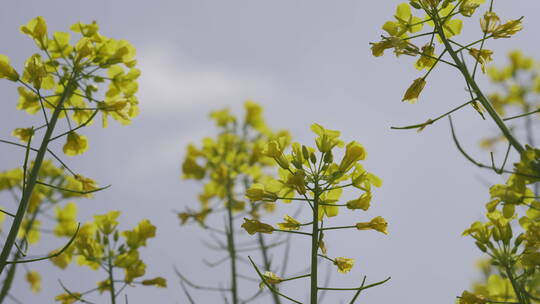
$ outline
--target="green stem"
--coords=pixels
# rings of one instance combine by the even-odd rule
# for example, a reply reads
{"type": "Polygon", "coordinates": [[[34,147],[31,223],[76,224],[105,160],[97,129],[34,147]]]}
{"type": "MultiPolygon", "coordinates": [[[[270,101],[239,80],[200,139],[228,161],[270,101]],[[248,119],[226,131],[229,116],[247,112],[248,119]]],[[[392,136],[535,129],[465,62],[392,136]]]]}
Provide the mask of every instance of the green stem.
{"type": "Polygon", "coordinates": [[[57,122],[62,111],[61,109],[64,103],[73,92],[75,84],[73,76],[68,82],[56,108],[55,108],[37,154],[31,171],[28,179],[26,185],[23,185],[24,188],[21,200],[14,220],[12,224],[2,251],[0,254],[0,275],[3,271],[12,249],[16,240],[17,235],[27,210],[31,195],[35,186],[44,157],[46,153],[49,142],[52,136],[57,122]]]}
{"type": "Polygon", "coordinates": [[[237,275],[236,254],[236,250],[234,236],[234,227],[232,210],[232,206],[234,202],[232,195],[232,182],[230,176],[228,176],[227,187],[227,208],[228,224],[227,235],[228,249],[231,263],[231,284],[232,304],[238,304],[237,275]]]}
{"type": "MultiPolygon", "coordinates": [[[[16,271],[17,264],[16,262],[20,260],[23,254],[19,251],[17,251],[14,256],[13,259],[14,262],[9,269],[0,293],[0,303],[4,303],[4,301],[8,295],[11,288],[16,271]]],[[[27,235],[32,229],[36,219],[39,212],[39,206],[32,214],[32,215],[25,228],[27,235]]]]}
{"type": "Polygon", "coordinates": [[[520,154],[524,151],[523,147],[513,135],[504,122],[497,113],[483,93],[476,82],[469,73],[464,62],[461,61],[457,54],[453,49],[452,46],[446,37],[443,30],[437,13],[435,11],[433,20],[436,28],[444,44],[446,49],[458,67],[466,81],[471,87],[482,105],[486,110],[493,120],[510,143],[520,154]]]}
{"type": "MultiPolygon", "coordinates": [[[[265,243],[264,237],[260,232],[258,235],[258,241],[261,252],[263,259],[264,268],[271,272],[271,265],[270,260],[268,256],[267,247],[265,243]]],[[[281,304],[280,298],[278,294],[272,292],[272,297],[275,304],[281,304]]]]}
{"type": "Polygon", "coordinates": [[[110,250],[109,249],[108,266],[109,288],[110,290],[109,289],[111,296],[111,304],[116,304],[116,293],[114,283],[114,277],[113,270],[112,259],[110,250]]]}
{"type": "Polygon", "coordinates": [[[516,294],[517,299],[520,304],[526,304],[530,303],[524,296],[520,287],[514,277],[513,270],[507,265],[506,264],[504,268],[507,276],[510,281],[515,294],[516,294]]]}
{"type": "Polygon", "coordinates": [[[312,237],[311,248],[311,255],[310,294],[310,304],[318,304],[317,296],[318,298],[318,283],[317,279],[318,269],[318,247],[319,229],[318,212],[320,191],[318,181],[317,179],[315,182],[315,190],[313,202],[313,217],[312,232],[311,239],[312,237]]]}

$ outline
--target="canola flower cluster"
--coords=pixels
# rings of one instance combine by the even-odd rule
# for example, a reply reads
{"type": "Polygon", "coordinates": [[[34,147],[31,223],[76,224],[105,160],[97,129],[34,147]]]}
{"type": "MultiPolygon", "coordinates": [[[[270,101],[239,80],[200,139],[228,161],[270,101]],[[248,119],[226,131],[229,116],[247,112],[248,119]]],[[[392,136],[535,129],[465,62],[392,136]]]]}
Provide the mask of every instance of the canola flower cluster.
{"type": "MultiPolygon", "coordinates": [[[[135,281],[146,274],[146,265],[140,256],[139,250],[147,245],[147,241],[156,236],[156,227],[148,220],[142,220],[134,229],[122,231],[118,230],[120,211],[112,211],[106,214],[94,216],[94,221],[86,223],[78,230],[77,236],[72,245],[56,257],[52,258],[51,262],[58,267],[65,269],[75,257],[78,265],[86,266],[94,270],[104,270],[106,279],[97,283],[97,287],[85,292],[73,292],[64,287],[67,292],[57,296],[55,300],[63,304],[69,304],[84,300],[87,294],[96,291],[100,293],[109,292],[113,304],[117,295],[115,285],[120,283],[125,286],[137,284],[144,286],[154,286],[163,288],[167,287],[166,279],[159,277],[135,281]],[[123,279],[115,278],[115,270],[123,270],[124,274],[123,279]]],[[[61,211],[65,218],[73,217],[76,210],[67,207],[61,211]]],[[[70,225],[70,221],[63,220],[59,225],[70,225]]]]}
{"type": "MultiPolygon", "coordinates": [[[[475,283],[471,291],[464,291],[458,302],[463,304],[478,303],[489,303],[495,301],[516,301],[520,303],[530,303],[539,298],[540,280],[540,231],[538,223],[540,219],[540,203],[538,199],[538,187],[540,179],[540,150],[527,145],[525,150],[521,155],[520,162],[514,164],[514,171],[504,171],[504,165],[498,173],[506,172],[511,173],[506,183],[492,186],[489,191],[491,199],[486,205],[486,214],[487,222],[476,221],[463,234],[473,236],[479,249],[488,254],[489,259],[483,261],[480,267],[484,275],[484,279],[475,283]]],[[[498,113],[505,115],[517,111],[523,114],[506,118],[505,122],[522,117],[525,137],[528,144],[533,144],[535,135],[531,124],[533,116],[539,110],[532,110],[538,104],[535,96],[539,93],[536,84],[539,80],[536,71],[540,68],[533,58],[525,56],[518,50],[508,53],[510,64],[502,68],[492,66],[487,69],[490,80],[504,92],[496,91],[489,96],[498,113]]],[[[503,142],[505,138],[498,136],[482,139],[481,146],[486,149],[494,149],[499,142],[503,142]]]]}
{"type": "MultiPolygon", "coordinates": [[[[458,57],[466,51],[476,62],[474,71],[479,63],[483,72],[485,72],[487,64],[492,61],[493,51],[484,48],[485,41],[489,39],[509,38],[522,29],[521,19],[510,20],[503,23],[493,10],[491,5],[489,9],[480,19],[479,25],[483,38],[466,44],[456,42],[455,37],[461,34],[463,27],[463,22],[460,17],[471,18],[479,7],[487,1],[483,0],[411,0],[411,1],[399,4],[394,15],[394,20],[386,22],[382,28],[386,33],[380,42],[372,43],[372,54],[377,57],[382,56],[387,49],[393,49],[396,56],[405,55],[418,58],[414,65],[417,70],[428,70],[422,77],[415,79],[405,93],[402,100],[412,103],[417,101],[426,84],[426,79],[433,69],[441,62],[449,65],[460,70],[469,77],[463,57],[458,57]],[[427,42],[420,47],[413,42],[421,38],[426,38],[427,42]],[[412,9],[419,11],[425,16],[414,16],[412,9]],[[425,24],[429,27],[428,31],[422,32],[425,24]],[[449,61],[444,55],[450,56],[449,61]]],[[[480,107],[475,101],[471,104],[480,112],[480,107]]]]}
{"type": "Polygon", "coordinates": [[[262,151],[264,155],[274,160],[279,167],[279,178],[253,184],[246,192],[246,197],[253,202],[275,202],[280,200],[286,203],[295,202],[311,209],[313,217],[303,221],[286,214],[283,222],[277,224],[277,228],[253,218],[245,218],[242,227],[250,234],[260,233],[271,234],[275,232],[292,233],[310,236],[312,240],[310,274],[285,279],[270,271],[262,273],[257,269],[264,285],[271,287],[272,292],[277,292],[276,287],[272,285],[298,278],[310,277],[311,285],[311,303],[317,303],[317,293],[320,288],[317,279],[317,266],[319,258],[331,261],[341,273],[348,273],[354,265],[354,260],[346,257],[330,258],[327,254],[327,247],[325,243],[325,233],[332,230],[345,229],[372,230],[387,234],[387,224],[385,219],[378,216],[366,222],[359,222],[351,226],[329,227],[323,226],[326,219],[338,216],[342,208],[365,211],[369,209],[372,200],[374,187],[380,187],[382,183],[381,179],[364,168],[360,163],[367,155],[363,146],[354,140],[346,145],[340,138],[340,132],[327,129],[318,124],[313,124],[311,128],[316,135],[316,148],[306,146],[296,142],[292,144],[290,153],[285,152],[287,147],[278,139],[269,141],[262,151]],[[361,192],[356,198],[345,203],[339,203],[343,192],[347,187],[361,192]],[[339,148],[346,148],[343,157],[338,163],[334,159],[334,155],[339,148]],[[311,226],[311,232],[300,231],[307,226],[311,226]]]}
{"type": "MultiPolygon", "coordinates": [[[[286,146],[290,144],[290,134],[284,130],[275,132],[270,129],[264,120],[262,107],[253,101],[249,100],[244,103],[245,114],[242,120],[235,116],[227,109],[212,112],[210,116],[220,130],[216,138],[205,137],[200,148],[192,144],[187,147],[187,152],[182,165],[183,178],[196,180],[204,183],[202,191],[199,195],[199,210],[188,209],[177,214],[182,225],[192,221],[197,223],[204,228],[223,233],[227,238],[226,247],[220,248],[228,254],[231,266],[231,286],[230,290],[232,303],[237,303],[242,295],[237,283],[237,250],[248,250],[239,246],[235,231],[238,225],[235,220],[238,216],[248,215],[259,220],[263,214],[273,212],[276,206],[273,202],[256,202],[246,201],[242,194],[252,185],[273,179],[268,172],[269,167],[275,166],[273,160],[263,153],[266,142],[275,140],[279,141],[281,145],[286,146]],[[226,212],[225,230],[211,226],[206,220],[211,214],[218,214],[226,212]]],[[[255,246],[248,246],[259,250],[263,258],[265,267],[271,268],[271,262],[268,252],[269,247],[275,247],[275,244],[266,244],[265,238],[261,236],[255,246]]],[[[279,298],[274,296],[274,303],[279,304],[279,298]]]]}
{"type": "MultiPolygon", "coordinates": [[[[526,133],[526,140],[531,145],[535,143],[533,130],[534,128],[532,122],[536,113],[540,113],[540,64],[531,57],[523,55],[520,50],[514,50],[508,54],[509,64],[503,67],[491,66],[487,69],[487,74],[491,82],[496,85],[497,89],[488,96],[495,110],[502,116],[506,117],[505,121],[512,123],[514,128],[518,127],[517,121],[523,121],[523,128],[526,133]]],[[[495,145],[505,140],[503,136],[494,136],[484,138],[481,143],[482,148],[487,149],[493,149],[495,145]]]]}
{"type": "MultiPolygon", "coordinates": [[[[95,183],[90,179],[77,175],[73,176],[61,168],[56,167],[51,160],[43,162],[39,176],[41,184],[35,187],[29,202],[28,209],[18,233],[17,241],[22,248],[37,244],[41,240],[42,220],[44,216],[52,217],[57,221],[57,225],[51,229],[53,234],[58,237],[72,237],[76,232],[78,224],[76,220],[76,204],[71,201],[64,204],[64,201],[79,198],[92,196],[85,192],[97,189],[95,183]],[[55,216],[47,214],[52,208],[55,212],[55,216]],[[72,191],[65,191],[60,189],[72,189],[72,191]]],[[[19,197],[22,191],[23,177],[23,168],[17,168],[0,172],[0,192],[8,192],[15,197],[19,197]]],[[[41,275],[36,271],[28,270],[26,276],[33,292],[39,292],[41,288],[41,275]]],[[[6,276],[0,294],[0,301],[4,300],[13,282],[16,264],[14,264],[6,276]]],[[[12,261],[18,261],[23,258],[22,252],[18,251],[12,257],[12,261]]],[[[2,229],[2,225],[6,218],[5,213],[0,213],[0,233],[2,229]]],[[[0,207],[4,209],[5,205],[0,207]]]]}
{"type": "MultiPolygon", "coordinates": [[[[49,35],[46,21],[41,17],[36,17],[19,29],[33,40],[39,50],[25,61],[24,68],[19,71],[12,66],[7,56],[0,54],[0,77],[18,84],[19,98],[17,108],[31,114],[43,115],[43,125],[17,128],[11,133],[20,140],[21,144],[6,139],[1,142],[26,149],[25,161],[22,167],[0,173],[0,191],[10,192],[18,204],[17,213],[0,209],[0,226],[10,216],[13,220],[0,259],[0,273],[5,274],[0,292],[0,302],[13,297],[10,293],[17,265],[49,259],[54,265],[64,269],[76,258],[78,265],[85,265],[95,270],[102,269],[106,271],[106,279],[97,283],[98,287],[82,292],[72,292],[61,283],[66,293],[57,296],[55,300],[65,304],[85,301],[86,295],[95,291],[108,292],[112,304],[125,287],[137,284],[151,286],[166,287],[166,280],[161,277],[137,281],[146,273],[146,265],[140,257],[140,248],[145,247],[148,239],[155,237],[156,229],[148,220],[143,220],[134,229],[120,232],[117,227],[120,211],[94,216],[94,221],[81,226],[77,220],[77,204],[69,200],[76,198],[91,197],[93,193],[107,188],[99,188],[94,180],[76,173],[48,147],[51,142],[65,137],[63,151],[68,157],[84,153],[88,148],[88,138],[79,133],[80,129],[93,123],[97,114],[101,113],[102,126],[107,127],[110,118],[126,126],[138,114],[137,83],[141,71],[136,68],[135,49],[128,41],[114,39],[102,35],[96,22],[88,24],[78,22],[70,27],[71,32],[56,32],[49,35]],[[28,246],[38,243],[43,232],[70,239],[65,245],[51,252],[48,256],[33,259],[25,257],[28,246]],[[56,133],[57,121],[66,121],[68,131],[56,133]],[[55,220],[56,224],[53,228],[41,228],[44,218],[55,220]],[[44,131],[38,148],[31,147],[38,131],[44,131]],[[45,154],[50,154],[62,167],[55,166],[52,160],[45,160],[45,154]],[[113,277],[118,269],[124,272],[123,280],[113,277]],[[72,44],[71,37],[74,33],[78,37],[76,42],[72,44]],[[114,289],[119,283],[124,284],[118,289],[114,289]],[[54,215],[47,214],[54,209],[54,215]]],[[[25,277],[34,293],[41,290],[41,275],[36,271],[28,270],[25,277]]]]}
{"type": "Polygon", "coordinates": [[[235,212],[246,211],[258,218],[261,206],[268,211],[273,211],[275,204],[247,204],[235,192],[237,188],[270,179],[265,169],[274,165],[270,158],[263,154],[264,145],[268,140],[278,139],[285,147],[290,141],[290,134],[286,131],[273,132],[266,124],[262,115],[262,108],[253,101],[246,101],[245,106],[245,117],[242,123],[226,109],[212,112],[210,116],[215,122],[220,131],[216,139],[208,137],[203,139],[201,148],[189,144],[182,166],[183,178],[204,181],[203,191],[199,196],[200,210],[182,212],[178,214],[182,224],[186,223],[191,219],[204,226],[205,219],[212,211],[221,207],[231,208],[235,212]],[[218,203],[212,205],[212,200],[218,203]]]}
{"type": "MultiPolygon", "coordinates": [[[[21,84],[18,88],[19,98],[17,109],[25,111],[29,114],[43,113],[47,117],[46,111],[58,111],[59,118],[65,118],[71,130],[50,140],[66,136],[66,141],[63,147],[64,154],[71,156],[84,153],[88,148],[88,138],[76,132],[82,127],[91,124],[96,114],[101,113],[103,127],[107,126],[109,117],[123,124],[128,124],[139,113],[137,96],[138,86],[137,80],[141,72],[136,68],[135,49],[129,42],[107,37],[99,33],[99,27],[95,22],[88,24],[79,22],[71,26],[71,31],[80,37],[76,43],[71,43],[71,32],[56,32],[49,36],[46,21],[41,17],[37,17],[21,27],[21,32],[32,38],[41,52],[31,55],[25,62],[24,69],[20,72],[10,65],[9,57],[0,54],[0,77],[21,84]],[[99,87],[108,87],[103,97],[99,95],[99,87]]],[[[14,129],[13,135],[26,143],[35,132],[48,126],[48,122],[40,127],[23,127],[14,129]]]]}
{"type": "Polygon", "coordinates": [[[487,221],[476,221],[462,235],[468,235],[475,239],[475,243],[479,249],[489,255],[491,259],[490,263],[499,270],[499,274],[492,274],[485,285],[479,285],[475,286],[475,292],[464,291],[459,300],[459,304],[489,303],[493,301],[516,301],[520,303],[531,303],[531,299],[536,299],[540,296],[538,280],[540,276],[540,202],[530,186],[540,182],[540,150],[527,146],[526,150],[522,153],[520,161],[514,164],[514,174],[511,174],[506,183],[492,186],[489,191],[491,199],[486,205],[487,221]]]}

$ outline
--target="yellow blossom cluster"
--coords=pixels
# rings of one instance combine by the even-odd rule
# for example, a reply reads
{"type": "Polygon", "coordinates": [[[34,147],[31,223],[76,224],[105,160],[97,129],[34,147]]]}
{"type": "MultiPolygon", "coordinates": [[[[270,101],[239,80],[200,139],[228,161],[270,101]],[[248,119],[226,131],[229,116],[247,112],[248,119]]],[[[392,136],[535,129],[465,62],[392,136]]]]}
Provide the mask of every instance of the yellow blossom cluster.
{"type": "Polygon", "coordinates": [[[498,184],[491,187],[490,192],[491,200],[486,204],[487,222],[476,221],[463,234],[473,237],[478,248],[490,255],[492,264],[496,266],[504,278],[495,275],[487,280],[486,287],[478,289],[475,295],[463,294],[459,303],[478,303],[473,301],[474,297],[496,301],[512,299],[521,303],[527,298],[540,296],[538,279],[540,268],[540,202],[530,186],[540,181],[540,150],[527,146],[525,151],[521,155],[520,161],[514,164],[514,173],[510,176],[505,184],[498,184]],[[503,294],[497,294],[494,289],[503,291],[502,283],[509,289],[503,294]],[[527,293],[522,291],[523,288],[531,291],[527,293]]]}
{"type": "MultiPolygon", "coordinates": [[[[49,34],[47,25],[43,17],[36,17],[20,28],[21,32],[33,40],[42,53],[35,53],[26,60],[23,71],[19,72],[11,65],[8,57],[0,54],[0,77],[21,84],[18,89],[19,97],[17,108],[32,114],[58,111],[58,117],[67,119],[70,127],[63,150],[65,154],[71,156],[84,153],[88,148],[88,140],[86,136],[79,134],[76,130],[92,123],[96,114],[101,113],[103,127],[107,126],[109,117],[123,124],[129,124],[138,113],[138,101],[135,95],[138,90],[137,80],[141,72],[136,68],[135,49],[129,42],[107,37],[99,33],[99,26],[94,22],[87,24],[79,22],[71,26],[71,32],[56,32],[49,34]],[[107,87],[105,94],[99,94],[99,87],[107,87]],[[75,42],[71,41],[73,33],[79,38],[75,42]]],[[[35,132],[33,128],[16,128],[12,134],[26,143],[35,132]]]]}
{"type": "MultiPolygon", "coordinates": [[[[278,166],[278,178],[267,179],[260,183],[253,184],[246,192],[246,197],[253,202],[269,202],[282,201],[287,204],[293,202],[303,205],[312,211],[312,217],[306,220],[301,220],[286,214],[281,222],[275,227],[256,219],[245,218],[242,226],[249,234],[262,233],[290,233],[306,235],[312,237],[311,262],[310,274],[293,278],[283,279],[270,272],[259,273],[264,283],[277,284],[286,281],[309,276],[312,281],[312,289],[317,279],[317,259],[323,258],[332,262],[340,273],[348,273],[352,268],[355,260],[344,257],[327,257],[327,248],[324,240],[327,234],[339,229],[373,230],[386,234],[388,224],[383,217],[378,216],[367,222],[359,222],[353,225],[332,227],[323,225],[332,218],[338,216],[341,208],[368,211],[372,200],[374,188],[382,186],[381,179],[367,170],[359,163],[367,158],[367,151],[360,143],[353,141],[346,144],[341,140],[339,131],[328,129],[318,124],[312,124],[311,129],[315,134],[315,147],[309,147],[296,142],[292,144],[289,153],[283,146],[279,138],[267,142],[262,153],[273,160],[278,166]],[[344,191],[348,188],[360,193],[357,198],[340,204],[344,191]],[[334,155],[340,150],[344,151],[339,159],[334,155]],[[305,232],[304,227],[310,227],[312,232],[305,232]]],[[[311,296],[312,302],[316,294],[312,291],[311,296]]]]}
{"type": "MultiPolygon", "coordinates": [[[[199,194],[200,210],[196,211],[189,210],[178,214],[182,224],[191,219],[203,225],[208,215],[222,203],[229,204],[234,212],[246,211],[257,217],[261,206],[269,211],[273,210],[273,200],[270,196],[262,205],[249,205],[230,191],[246,185],[256,184],[268,180],[269,176],[264,169],[273,165],[272,159],[262,152],[266,141],[277,139],[274,143],[279,146],[276,150],[287,146],[290,141],[290,134],[286,131],[273,132],[266,124],[262,115],[262,107],[249,99],[244,105],[245,115],[242,123],[226,109],[212,112],[210,116],[216,123],[221,132],[215,139],[207,137],[203,139],[202,146],[189,145],[182,166],[183,177],[187,179],[204,180],[203,192],[199,194]],[[211,205],[213,200],[219,205],[211,205]]],[[[264,189],[255,190],[256,186],[253,191],[264,193],[264,189]]]]}
{"type": "MultiPolygon", "coordinates": [[[[130,230],[122,231],[118,230],[120,211],[112,211],[106,214],[94,216],[94,220],[81,226],[72,245],[56,257],[50,260],[55,266],[64,269],[76,258],[77,265],[86,266],[94,270],[106,270],[107,279],[97,283],[99,293],[112,292],[116,289],[112,285],[118,282],[122,282],[126,284],[136,284],[147,286],[166,287],[166,280],[161,277],[143,280],[137,280],[146,274],[146,265],[142,259],[139,252],[142,247],[146,247],[148,240],[156,236],[156,227],[148,220],[141,220],[137,226],[130,230]],[[121,270],[125,272],[122,279],[117,278],[115,272],[121,270]]],[[[78,299],[74,296],[75,292],[71,292],[58,295],[55,300],[62,303],[71,303],[78,299]]],[[[83,296],[79,293],[79,297],[83,296]]]]}
{"type": "MultiPolygon", "coordinates": [[[[67,172],[62,168],[55,166],[51,160],[47,160],[42,163],[38,178],[39,184],[34,189],[29,201],[28,211],[23,219],[22,224],[18,232],[18,242],[33,245],[37,244],[41,239],[43,228],[48,229],[48,227],[41,227],[44,217],[55,218],[57,223],[55,227],[51,229],[54,235],[58,237],[72,237],[76,232],[78,226],[77,215],[77,206],[73,201],[63,202],[67,200],[91,196],[87,192],[97,188],[94,181],[80,175],[74,175],[67,172]],[[55,215],[47,214],[50,209],[55,211],[55,215]]],[[[17,168],[0,172],[0,192],[5,191],[17,196],[22,195],[23,189],[23,168],[17,168]]],[[[25,277],[34,292],[40,292],[41,276],[37,271],[28,271],[25,277]]],[[[12,255],[12,260],[17,261],[24,257],[18,251],[12,255]]],[[[0,231],[2,231],[2,224],[6,217],[4,213],[0,213],[0,231]]],[[[8,206],[1,206],[1,210],[8,206]]]]}
{"type": "Polygon", "coordinates": [[[381,41],[372,43],[371,50],[373,55],[377,57],[382,56],[387,49],[393,49],[396,56],[404,55],[418,57],[414,65],[419,70],[427,70],[426,74],[422,77],[415,79],[404,95],[402,100],[412,103],[416,102],[425,86],[427,77],[439,62],[445,63],[461,70],[464,69],[464,61],[457,56],[463,51],[467,51],[472,58],[481,66],[482,71],[486,72],[486,66],[492,59],[493,51],[484,48],[484,41],[488,39],[509,38],[522,29],[521,19],[511,20],[503,24],[491,6],[480,19],[480,27],[483,34],[483,38],[472,43],[458,43],[455,37],[461,34],[463,27],[463,21],[459,17],[471,18],[486,0],[478,0],[446,1],[430,0],[412,0],[398,5],[393,20],[385,22],[382,28],[384,34],[381,41]],[[427,43],[420,46],[412,42],[422,38],[428,38],[427,43]],[[424,25],[430,26],[428,30],[422,32],[424,25]],[[419,11],[421,15],[415,15],[412,9],[419,11]],[[443,58],[445,56],[450,57],[450,61],[443,58]]]}

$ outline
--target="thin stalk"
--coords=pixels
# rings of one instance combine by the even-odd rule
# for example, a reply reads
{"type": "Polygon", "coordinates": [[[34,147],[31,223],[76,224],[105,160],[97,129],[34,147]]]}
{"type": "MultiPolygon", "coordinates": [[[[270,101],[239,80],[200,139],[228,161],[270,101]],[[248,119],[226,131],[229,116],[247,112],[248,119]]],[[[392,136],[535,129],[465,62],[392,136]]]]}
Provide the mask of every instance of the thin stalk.
{"type": "Polygon", "coordinates": [[[318,269],[318,244],[319,232],[318,213],[320,190],[318,180],[315,180],[315,190],[313,202],[313,215],[312,232],[311,239],[312,237],[311,248],[311,259],[310,292],[310,304],[317,304],[318,302],[317,295],[318,297],[318,283],[317,279],[318,269]]]}
{"type": "MultiPolygon", "coordinates": [[[[271,271],[271,265],[270,260],[268,256],[267,247],[265,243],[264,236],[260,233],[258,233],[258,241],[261,252],[262,258],[263,256],[263,263],[265,268],[269,271],[271,271]]],[[[275,304],[281,304],[281,302],[278,294],[274,293],[271,293],[272,295],[273,300],[275,304]]]]}
{"type": "MultiPolygon", "coordinates": [[[[7,273],[6,279],[4,280],[2,288],[0,291],[0,303],[4,303],[5,298],[7,297],[11,288],[16,271],[17,263],[13,263],[7,273]]],[[[39,207],[32,215],[26,226],[27,234],[32,229],[37,216],[39,211],[39,207]]],[[[21,252],[17,251],[13,257],[13,261],[15,262],[19,261],[22,256],[21,252]]]]}
{"type": "MultiPolygon", "coordinates": [[[[2,288],[0,292],[0,303],[4,303],[4,301],[9,294],[9,291],[12,285],[16,270],[16,264],[12,264],[7,273],[6,278],[4,279],[2,288]]],[[[18,250],[15,254],[14,259],[16,261],[22,256],[18,250]]]]}
{"type": "Polygon", "coordinates": [[[446,37],[443,30],[437,13],[433,13],[433,19],[436,29],[444,44],[446,49],[458,67],[466,82],[471,86],[479,101],[486,110],[493,120],[510,143],[520,154],[525,150],[517,139],[512,134],[504,122],[492,106],[488,99],[486,98],[476,82],[469,73],[464,62],[462,62],[446,37]]]}
{"type": "Polygon", "coordinates": [[[35,186],[43,160],[45,156],[49,142],[52,136],[57,122],[62,111],[61,109],[64,103],[71,95],[75,84],[73,76],[68,82],[56,108],[54,110],[53,114],[50,119],[49,124],[37,153],[34,163],[26,184],[23,189],[22,197],[14,220],[12,224],[2,251],[0,254],[0,275],[3,271],[12,249],[16,240],[17,235],[27,210],[31,195],[35,186]]]}
{"type": "Polygon", "coordinates": [[[113,270],[112,259],[110,249],[109,251],[108,264],[108,268],[109,286],[111,298],[111,304],[116,304],[116,293],[114,283],[114,277],[113,270]]]}
{"type": "Polygon", "coordinates": [[[227,184],[227,216],[228,220],[227,239],[227,247],[229,252],[231,269],[231,286],[232,304],[238,304],[238,296],[237,277],[236,250],[234,236],[234,227],[232,210],[232,206],[234,201],[232,195],[232,182],[229,174],[227,184]]]}
{"type": "Polygon", "coordinates": [[[520,304],[525,304],[530,303],[524,296],[520,287],[516,281],[514,277],[513,270],[507,265],[506,264],[504,268],[507,276],[510,281],[516,295],[517,299],[520,304]]]}

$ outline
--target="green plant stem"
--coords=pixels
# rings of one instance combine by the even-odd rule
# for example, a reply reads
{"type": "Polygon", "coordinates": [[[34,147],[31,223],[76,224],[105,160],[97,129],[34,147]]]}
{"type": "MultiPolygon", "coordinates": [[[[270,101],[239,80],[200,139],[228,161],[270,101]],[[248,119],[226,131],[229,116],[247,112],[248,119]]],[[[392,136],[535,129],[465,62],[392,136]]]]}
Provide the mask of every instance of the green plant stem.
{"type": "MultiPolygon", "coordinates": [[[[5,279],[4,279],[2,288],[0,292],[0,303],[4,303],[4,301],[8,295],[15,275],[16,268],[16,264],[13,265],[12,264],[8,271],[5,279]]],[[[20,258],[20,254],[18,251],[15,255],[14,259],[15,261],[19,259],[20,258]]]]}
{"type": "Polygon", "coordinates": [[[315,180],[315,190],[313,202],[313,215],[312,232],[311,239],[312,237],[311,248],[311,256],[310,293],[310,304],[318,304],[317,296],[318,298],[318,283],[317,279],[318,269],[318,248],[319,228],[318,213],[320,190],[318,180],[315,180]]]}
{"type": "Polygon", "coordinates": [[[516,294],[517,299],[520,304],[528,304],[531,302],[526,298],[524,298],[524,296],[520,287],[514,277],[513,270],[507,265],[505,265],[504,269],[508,278],[510,281],[515,294],[516,294]]]}
{"type": "Polygon", "coordinates": [[[234,236],[234,227],[232,205],[233,205],[232,188],[233,188],[232,181],[229,174],[226,188],[227,190],[227,213],[228,221],[227,238],[228,248],[231,264],[231,286],[232,304],[238,304],[237,274],[236,255],[236,250],[234,236]]]}
{"type": "MultiPolygon", "coordinates": [[[[4,280],[3,285],[0,291],[0,303],[4,303],[5,300],[8,295],[11,288],[16,271],[17,263],[15,262],[19,261],[23,254],[18,250],[13,257],[14,262],[10,267],[7,273],[6,279],[4,280]]],[[[35,221],[39,211],[39,207],[32,215],[26,226],[27,233],[32,230],[35,221]]]]}
{"type": "Polygon", "coordinates": [[[464,62],[460,59],[445,35],[437,12],[433,12],[433,19],[436,29],[444,44],[446,49],[452,58],[468,84],[469,84],[476,95],[479,101],[482,105],[506,138],[507,138],[510,144],[521,154],[524,150],[523,146],[520,143],[512,134],[504,122],[492,106],[488,99],[486,98],[476,82],[469,73],[464,62]]]}
{"type": "Polygon", "coordinates": [[[31,195],[34,189],[44,157],[46,153],[49,142],[52,137],[56,124],[62,111],[61,109],[64,103],[71,95],[76,83],[74,81],[75,77],[72,77],[68,82],[64,91],[51,117],[46,131],[35,159],[34,163],[27,181],[26,185],[23,185],[23,191],[20,203],[14,220],[12,224],[0,256],[0,275],[3,271],[12,249],[16,240],[17,235],[27,210],[31,195]]]}
{"type": "MultiPolygon", "coordinates": [[[[265,268],[269,271],[271,271],[271,265],[270,260],[268,256],[267,247],[265,243],[264,236],[260,233],[258,233],[258,241],[261,252],[262,258],[263,256],[263,263],[265,268]]],[[[281,304],[280,298],[278,294],[271,292],[273,300],[275,304],[281,304]]]]}
{"type": "Polygon", "coordinates": [[[109,285],[109,289],[111,296],[111,304],[116,304],[116,293],[114,283],[114,277],[113,270],[112,259],[110,250],[109,249],[108,265],[108,269],[109,285]]]}

